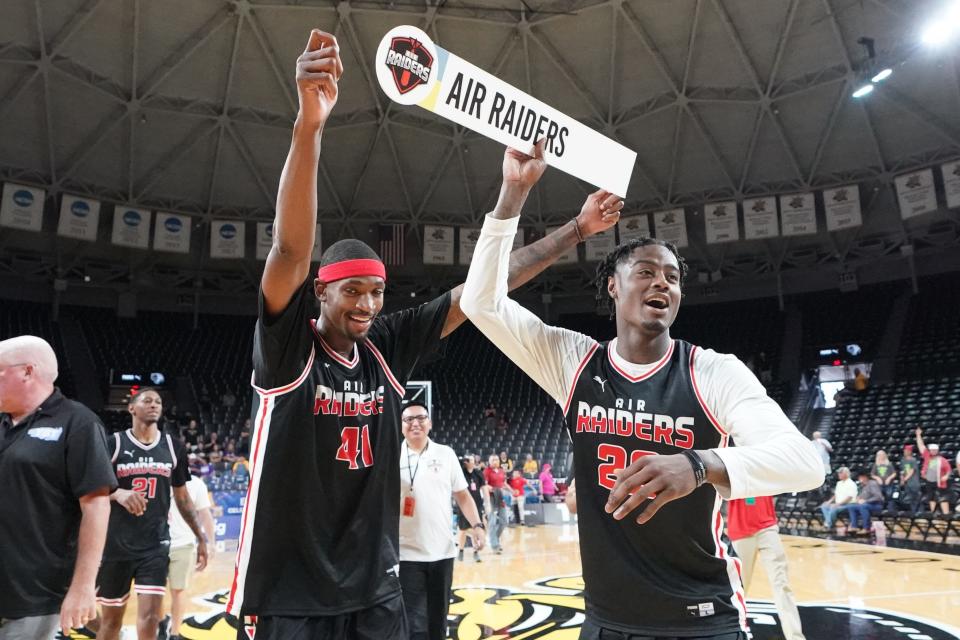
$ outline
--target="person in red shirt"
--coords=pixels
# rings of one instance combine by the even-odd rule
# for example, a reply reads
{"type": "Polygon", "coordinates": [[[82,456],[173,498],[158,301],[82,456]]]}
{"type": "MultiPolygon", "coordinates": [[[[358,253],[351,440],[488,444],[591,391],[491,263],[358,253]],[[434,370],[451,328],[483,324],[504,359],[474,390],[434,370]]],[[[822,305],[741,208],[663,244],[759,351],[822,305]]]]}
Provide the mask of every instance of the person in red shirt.
{"type": "Polygon", "coordinates": [[[948,484],[951,471],[949,460],[940,454],[939,445],[934,443],[926,444],[922,436],[922,429],[918,426],[916,430],[916,443],[923,460],[921,471],[921,478],[924,482],[927,489],[930,511],[935,512],[938,502],[944,515],[949,513],[949,505],[950,493],[948,489],[948,484]]]}
{"type": "Polygon", "coordinates": [[[510,478],[509,483],[512,490],[514,515],[515,521],[524,526],[524,510],[525,494],[524,492],[527,482],[522,476],[521,469],[514,469],[510,478]]]}
{"type": "Polygon", "coordinates": [[[758,497],[732,500],[728,502],[727,532],[741,561],[741,577],[745,592],[749,589],[754,565],[758,552],[770,582],[775,604],[786,640],[804,640],[799,614],[789,582],[787,558],[778,533],[778,522],[772,497],[758,497]]]}
{"type": "Polygon", "coordinates": [[[488,465],[484,470],[484,479],[489,490],[498,489],[502,489],[506,483],[506,475],[504,470],[501,466],[499,457],[495,455],[491,455],[488,461],[488,465]]]}
{"type": "Polygon", "coordinates": [[[498,554],[502,553],[500,537],[507,524],[508,512],[504,499],[506,480],[505,472],[500,465],[500,458],[495,454],[491,454],[488,460],[488,466],[483,470],[485,483],[483,489],[486,493],[487,499],[487,512],[489,527],[490,546],[498,554]]]}

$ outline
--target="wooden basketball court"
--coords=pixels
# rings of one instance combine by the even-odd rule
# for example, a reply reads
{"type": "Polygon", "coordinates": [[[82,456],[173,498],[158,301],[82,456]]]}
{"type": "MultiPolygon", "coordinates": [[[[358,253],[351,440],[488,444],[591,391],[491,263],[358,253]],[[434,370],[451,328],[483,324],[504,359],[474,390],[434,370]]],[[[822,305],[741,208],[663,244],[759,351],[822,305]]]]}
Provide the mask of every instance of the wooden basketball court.
{"type": "MultiPolygon", "coordinates": [[[[810,538],[783,536],[790,561],[791,578],[808,640],[836,640],[846,638],[862,640],[937,640],[943,638],[960,638],[960,556],[810,538]]],[[[577,530],[575,525],[545,525],[533,528],[511,528],[504,534],[502,556],[485,549],[481,554],[482,563],[474,562],[469,548],[464,562],[456,562],[450,638],[457,640],[487,638],[519,640],[576,640],[583,612],[577,530]]],[[[208,569],[195,577],[188,619],[180,632],[189,640],[233,640],[236,636],[222,613],[225,593],[232,576],[233,553],[225,550],[216,556],[208,569]]],[[[782,638],[770,600],[770,589],[759,562],[747,599],[751,628],[756,640],[782,638]]],[[[133,623],[132,606],[127,621],[133,623]]]]}

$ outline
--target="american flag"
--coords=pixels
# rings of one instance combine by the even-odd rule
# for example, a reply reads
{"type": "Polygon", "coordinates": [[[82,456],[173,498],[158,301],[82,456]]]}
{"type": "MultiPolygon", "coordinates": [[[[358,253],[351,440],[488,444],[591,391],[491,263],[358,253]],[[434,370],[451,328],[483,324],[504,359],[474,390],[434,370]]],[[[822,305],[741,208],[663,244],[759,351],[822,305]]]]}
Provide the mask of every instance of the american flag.
{"type": "Polygon", "coordinates": [[[403,265],[405,257],[405,224],[388,224],[379,226],[379,253],[385,265],[403,265]]]}

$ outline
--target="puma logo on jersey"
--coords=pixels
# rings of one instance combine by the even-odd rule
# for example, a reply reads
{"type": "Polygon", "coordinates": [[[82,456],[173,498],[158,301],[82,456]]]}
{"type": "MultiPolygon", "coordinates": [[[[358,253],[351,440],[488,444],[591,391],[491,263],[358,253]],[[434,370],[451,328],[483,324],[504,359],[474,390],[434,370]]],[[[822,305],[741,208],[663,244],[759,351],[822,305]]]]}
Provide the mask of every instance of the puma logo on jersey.
{"type": "Polygon", "coordinates": [[[602,379],[598,376],[593,376],[593,380],[600,384],[601,388],[601,392],[605,392],[605,384],[607,380],[602,379]]]}
{"type": "Polygon", "coordinates": [[[132,457],[134,456],[134,454],[133,450],[125,450],[124,449],[123,454],[132,457]]]}

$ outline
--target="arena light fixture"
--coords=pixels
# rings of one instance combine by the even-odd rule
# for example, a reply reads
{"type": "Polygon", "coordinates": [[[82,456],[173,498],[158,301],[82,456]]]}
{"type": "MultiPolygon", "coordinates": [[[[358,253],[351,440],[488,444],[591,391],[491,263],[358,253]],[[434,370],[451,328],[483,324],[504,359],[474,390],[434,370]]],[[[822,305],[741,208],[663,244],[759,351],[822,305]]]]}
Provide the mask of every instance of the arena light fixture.
{"type": "Polygon", "coordinates": [[[891,68],[885,68],[872,77],[871,80],[872,83],[878,83],[888,78],[893,72],[891,68]]]}
{"type": "Polygon", "coordinates": [[[867,84],[860,87],[855,91],[853,92],[852,97],[856,98],[860,98],[866,96],[874,90],[874,84],[867,84]]]}
{"type": "Polygon", "coordinates": [[[931,20],[924,29],[921,35],[922,43],[932,47],[937,47],[945,44],[960,31],[960,0],[949,0],[945,5],[942,13],[931,20]]]}

